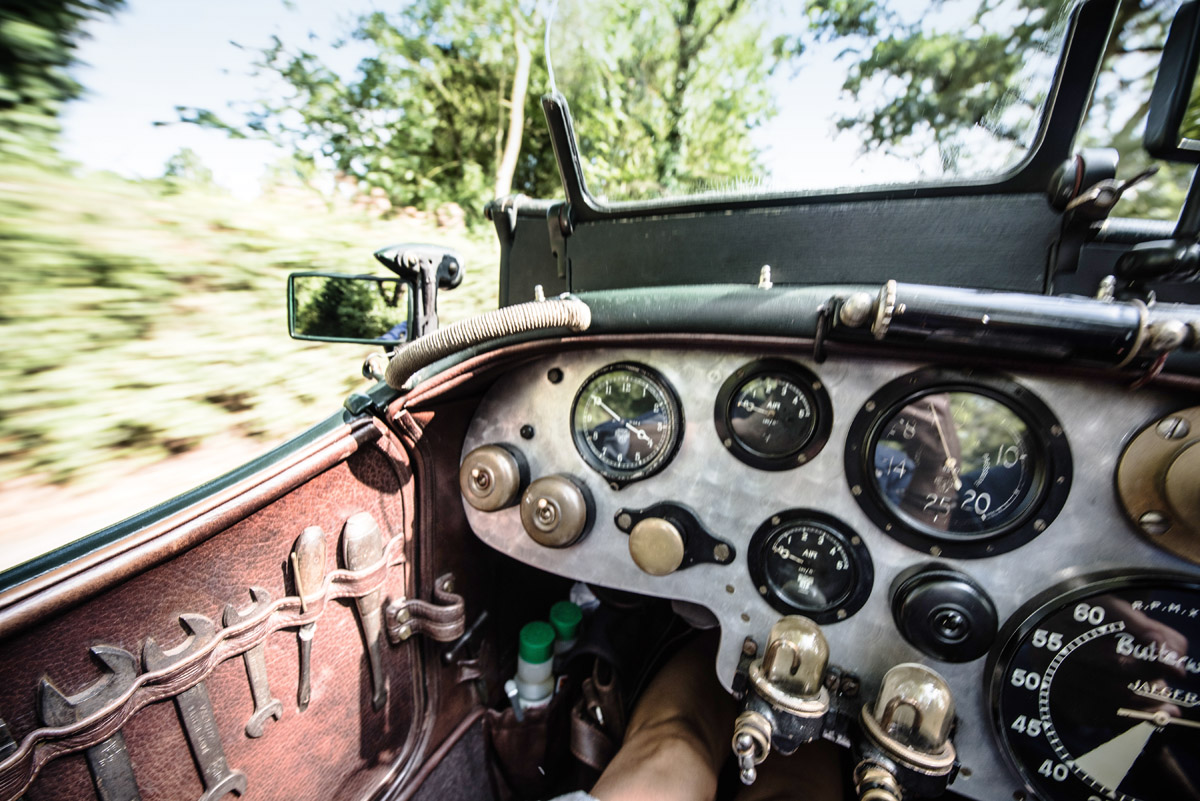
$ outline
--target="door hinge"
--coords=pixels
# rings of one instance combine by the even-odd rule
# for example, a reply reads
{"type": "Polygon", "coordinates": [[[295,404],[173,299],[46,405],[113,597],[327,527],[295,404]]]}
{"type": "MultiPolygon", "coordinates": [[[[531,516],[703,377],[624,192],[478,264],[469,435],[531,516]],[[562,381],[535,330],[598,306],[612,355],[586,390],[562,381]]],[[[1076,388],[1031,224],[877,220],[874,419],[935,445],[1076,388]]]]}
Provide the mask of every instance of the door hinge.
{"type": "Polygon", "coordinates": [[[435,581],[432,602],[415,599],[400,598],[389,601],[385,609],[385,621],[388,639],[393,644],[398,644],[417,634],[423,634],[438,642],[453,642],[463,635],[465,628],[465,606],[462,596],[454,593],[454,576],[446,573],[435,581]]]}

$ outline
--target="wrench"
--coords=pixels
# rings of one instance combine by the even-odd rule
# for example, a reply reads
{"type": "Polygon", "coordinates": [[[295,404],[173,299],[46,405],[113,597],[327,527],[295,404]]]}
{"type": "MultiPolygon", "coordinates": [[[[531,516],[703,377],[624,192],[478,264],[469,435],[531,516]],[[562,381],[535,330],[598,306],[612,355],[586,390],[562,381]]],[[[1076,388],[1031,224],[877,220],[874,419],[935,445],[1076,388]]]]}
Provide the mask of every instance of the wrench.
{"type": "MultiPolygon", "coordinates": [[[[255,709],[245,728],[246,735],[251,738],[257,738],[263,736],[265,724],[268,718],[280,719],[283,711],[282,703],[270,695],[265,656],[265,643],[260,643],[242,654],[248,676],[255,709]]],[[[227,627],[237,624],[255,615],[272,602],[268,591],[260,587],[250,587],[250,594],[254,603],[246,612],[239,612],[231,603],[225,606],[223,617],[223,625],[227,627]]]]}
{"type": "MultiPolygon", "coordinates": [[[[307,609],[306,599],[313,591],[321,586],[325,574],[326,554],[326,537],[319,525],[305,528],[295,543],[291,558],[295,592],[300,596],[302,609],[307,609]]],[[[311,662],[312,644],[316,626],[315,622],[300,626],[298,633],[299,645],[299,678],[297,702],[299,711],[304,711],[310,702],[311,694],[311,662]]]]}
{"type": "MultiPolygon", "coordinates": [[[[90,649],[93,656],[102,666],[105,676],[76,695],[67,696],[45,677],[40,682],[40,711],[43,722],[51,726],[67,726],[95,713],[125,693],[135,681],[138,675],[137,660],[131,653],[113,646],[97,645],[90,649]]],[[[85,755],[95,786],[98,798],[102,801],[140,801],[140,796],[122,731],[117,731],[105,740],[86,749],[85,755]]]]}
{"type": "MultiPolygon", "coordinates": [[[[375,590],[354,600],[367,650],[373,686],[372,703],[375,710],[382,709],[386,696],[386,686],[382,663],[381,641],[382,627],[382,590],[375,590]]],[[[369,512],[360,512],[350,517],[345,523],[342,540],[343,562],[350,571],[363,570],[375,564],[384,556],[384,545],[382,533],[374,517],[369,512]]]]}
{"type": "MultiPolygon", "coordinates": [[[[246,791],[246,778],[243,772],[230,770],[225,756],[205,683],[201,681],[174,698],[193,756],[200,771],[205,790],[199,801],[215,801],[232,792],[240,796],[246,791]]],[[[162,650],[153,638],[147,638],[143,648],[143,660],[147,671],[156,671],[180,662],[199,649],[216,635],[216,626],[212,621],[198,614],[185,614],[180,616],[180,622],[189,635],[181,644],[167,651],[162,650]]]]}

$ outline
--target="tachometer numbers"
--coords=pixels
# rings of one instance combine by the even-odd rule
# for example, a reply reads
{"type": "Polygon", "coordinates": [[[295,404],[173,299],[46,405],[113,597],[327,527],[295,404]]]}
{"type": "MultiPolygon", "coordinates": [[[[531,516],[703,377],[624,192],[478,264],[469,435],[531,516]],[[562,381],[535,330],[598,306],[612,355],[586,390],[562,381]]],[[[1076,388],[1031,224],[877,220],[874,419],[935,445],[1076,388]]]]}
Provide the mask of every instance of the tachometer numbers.
{"type": "Polygon", "coordinates": [[[1055,801],[1154,801],[1161,799],[1200,801],[1200,584],[1195,577],[1147,573],[1088,577],[1050,590],[1018,611],[1001,632],[1002,647],[988,664],[994,727],[1006,755],[1037,797],[1055,801]]]}

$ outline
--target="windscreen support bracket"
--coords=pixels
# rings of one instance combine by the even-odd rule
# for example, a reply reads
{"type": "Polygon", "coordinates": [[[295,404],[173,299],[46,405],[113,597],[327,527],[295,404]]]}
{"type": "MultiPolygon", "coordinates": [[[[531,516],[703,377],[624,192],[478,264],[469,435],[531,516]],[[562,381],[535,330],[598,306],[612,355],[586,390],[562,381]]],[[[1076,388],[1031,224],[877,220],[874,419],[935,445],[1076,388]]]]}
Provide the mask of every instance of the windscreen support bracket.
{"type": "Polygon", "coordinates": [[[566,240],[573,231],[569,203],[556,203],[547,210],[547,222],[551,254],[555,259],[557,267],[557,277],[564,279],[568,279],[568,269],[569,263],[566,240]]]}

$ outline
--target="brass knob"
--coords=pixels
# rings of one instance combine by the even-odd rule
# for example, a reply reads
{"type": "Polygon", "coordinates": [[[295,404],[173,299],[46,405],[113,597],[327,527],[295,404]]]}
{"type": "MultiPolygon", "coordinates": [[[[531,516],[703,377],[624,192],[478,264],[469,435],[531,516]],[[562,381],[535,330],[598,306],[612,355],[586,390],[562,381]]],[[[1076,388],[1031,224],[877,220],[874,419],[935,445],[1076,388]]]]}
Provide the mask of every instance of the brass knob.
{"type": "Polygon", "coordinates": [[[948,741],[955,714],[955,706],[952,693],[945,679],[929,668],[917,663],[904,663],[891,668],[883,677],[880,690],[871,715],[879,730],[888,739],[922,754],[937,754],[943,751],[948,741]]]}
{"type": "Polygon", "coordinates": [[[630,555],[637,566],[651,576],[665,576],[677,570],[683,562],[685,551],[685,544],[683,535],[679,528],[666,519],[651,517],[639,521],[631,531],[628,544],[630,555]]]}
{"type": "Polygon", "coordinates": [[[822,687],[829,656],[828,644],[818,624],[804,616],[790,615],[782,618],[772,626],[763,658],[762,673],[766,681],[791,695],[802,697],[816,696],[822,687]]]}
{"type": "Polygon", "coordinates": [[[591,519],[591,498],[584,486],[565,476],[554,475],[541,478],[530,484],[522,499],[520,512],[523,525],[529,536],[541,545],[559,548],[572,545],[585,535],[590,527],[591,519]]]}
{"type": "Polygon", "coordinates": [[[512,505],[519,496],[522,483],[523,467],[517,456],[506,447],[493,444],[479,447],[467,454],[460,467],[459,476],[460,489],[464,497],[471,506],[482,511],[494,511],[512,505]]]}

